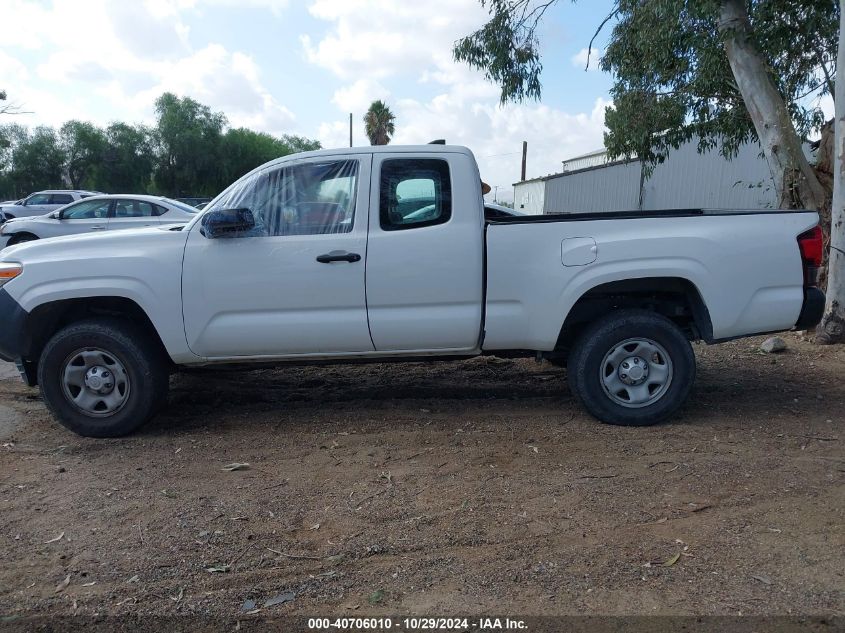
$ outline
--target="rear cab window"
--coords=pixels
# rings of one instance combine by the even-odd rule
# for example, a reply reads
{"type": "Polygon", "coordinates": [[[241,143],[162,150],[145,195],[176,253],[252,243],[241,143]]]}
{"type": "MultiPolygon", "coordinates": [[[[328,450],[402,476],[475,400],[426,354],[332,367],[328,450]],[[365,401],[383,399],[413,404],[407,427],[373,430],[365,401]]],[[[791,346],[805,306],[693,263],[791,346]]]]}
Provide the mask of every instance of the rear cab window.
{"type": "Polygon", "coordinates": [[[380,179],[380,224],[382,229],[387,231],[404,230],[432,226],[448,222],[452,213],[451,181],[448,162],[441,159],[415,158],[386,159],[382,164],[380,179]]]}

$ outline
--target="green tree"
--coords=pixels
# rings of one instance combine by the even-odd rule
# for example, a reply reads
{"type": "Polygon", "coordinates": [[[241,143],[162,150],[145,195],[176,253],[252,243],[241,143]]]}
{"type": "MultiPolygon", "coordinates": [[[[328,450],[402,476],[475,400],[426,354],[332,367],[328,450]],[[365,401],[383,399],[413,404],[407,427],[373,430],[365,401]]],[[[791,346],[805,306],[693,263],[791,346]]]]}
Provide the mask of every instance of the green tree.
{"type": "Polygon", "coordinates": [[[97,189],[114,193],[147,192],[150,188],[153,170],[156,160],[153,145],[153,134],[151,130],[141,125],[132,125],[120,122],[109,124],[105,131],[106,146],[103,155],[103,159],[97,174],[97,189]]]}
{"type": "Polygon", "coordinates": [[[60,144],[65,156],[65,170],[72,188],[81,189],[84,185],[93,189],[95,178],[95,173],[103,163],[103,158],[106,147],[106,137],[102,130],[91,123],[72,120],[62,125],[59,131],[60,144]]]}
{"type": "Polygon", "coordinates": [[[375,100],[370,106],[364,117],[365,131],[371,145],[384,145],[388,144],[395,131],[395,116],[386,104],[380,100],[375,100]]]}
{"type": "MultiPolygon", "coordinates": [[[[717,147],[728,157],[745,141],[758,140],[769,165],[781,207],[818,209],[823,213],[823,225],[829,228],[830,174],[820,179],[802,152],[801,140],[822,129],[824,118],[815,96],[832,93],[841,8],[835,0],[615,0],[611,13],[598,26],[597,32],[614,20],[608,47],[599,64],[613,75],[612,104],[606,111],[605,145],[612,157],[638,155],[650,164],[664,161],[670,150],[695,139],[701,151],[717,147]]],[[[541,65],[538,27],[545,12],[558,1],[512,0],[479,0],[490,11],[490,20],[475,32],[458,41],[453,50],[455,58],[483,71],[486,77],[500,85],[502,102],[541,97],[541,65]]],[[[845,299],[839,308],[845,318],[845,299]]]]}
{"type": "Polygon", "coordinates": [[[52,127],[38,126],[31,133],[23,127],[17,131],[17,137],[12,143],[10,179],[16,190],[23,193],[61,186],[65,157],[56,132],[52,127]]]}
{"type": "Polygon", "coordinates": [[[297,136],[285,135],[279,138],[263,132],[257,132],[244,128],[232,128],[227,131],[222,139],[221,161],[223,170],[223,182],[228,184],[262,164],[279,157],[302,151],[311,151],[320,147],[319,142],[313,141],[297,136]]]}
{"type": "Polygon", "coordinates": [[[181,98],[171,93],[165,93],[154,102],[157,115],[156,137],[157,151],[157,163],[154,171],[155,183],[160,190],[169,196],[192,195],[212,195],[217,193],[222,185],[222,173],[220,167],[221,140],[226,121],[225,115],[213,111],[208,107],[188,97],[181,98]]]}

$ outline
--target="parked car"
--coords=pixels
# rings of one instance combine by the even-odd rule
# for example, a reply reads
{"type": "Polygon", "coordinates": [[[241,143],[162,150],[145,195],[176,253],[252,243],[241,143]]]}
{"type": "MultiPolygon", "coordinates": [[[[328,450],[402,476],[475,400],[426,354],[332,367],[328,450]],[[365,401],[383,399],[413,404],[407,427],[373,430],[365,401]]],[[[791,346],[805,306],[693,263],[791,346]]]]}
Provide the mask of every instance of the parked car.
{"type": "Polygon", "coordinates": [[[101,192],[78,190],[48,190],[31,194],[27,197],[12,204],[4,203],[0,205],[0,220],[6,220],[16,218],[42,215],[73,202],[95,195],[101,195],[101,192]]]}
{"type": "Polygon", "coordinates": [[[241,178],[184,227],[145,229],[22,244],[0,252],[0,357],[16,361],[28,385],[39,384],[44,401],[60,423],[82,436],[121,436],[138,428],[166,404],[169,372],[180,367],[258,363],[460,359],[483,354],[544,358],[567,364],[571,390],[594,417],[611,424],[648,425],[673,417],[689,395],[697,369],[690,341],[713,343],[754,334],[814,326],[821,318],[825,298],[815,282],[823,251],[817,213],[797,211],[702,210],[514,216],[485,221],[478,167],[470,150],[461,147],[432,145],[404,147],[387,146],[317,151],[279,158],[241,178]]]}
{"type": "Polygon", "coordinates": [[[186,223],[198,212],[191,206],[166,198],[141,195],[100,195],[86,198],[43,216],[12,219],[0,226],[0,248],[38,239],[102,231],[135,228],[165,224],[186,223]]]}
{"type": "Polygon", "coordinates": [[[188,204],[197,208],[203,208],[199,205],[205,205],[213,199],[209,197],[180,197],[175,200],[188,204]]]}

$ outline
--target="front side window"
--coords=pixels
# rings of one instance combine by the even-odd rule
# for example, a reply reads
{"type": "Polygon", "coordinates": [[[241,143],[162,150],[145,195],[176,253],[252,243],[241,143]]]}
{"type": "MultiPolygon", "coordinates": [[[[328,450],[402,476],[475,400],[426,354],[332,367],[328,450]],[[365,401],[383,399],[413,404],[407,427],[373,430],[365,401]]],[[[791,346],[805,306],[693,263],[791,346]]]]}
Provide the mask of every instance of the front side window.
{"type": "Polygon", "coordinates": [[[107,200],[87,200],[65,208],[61,213],[61,219],[67,220],[80,219],[107,219],[109,208],[111,201],[107,200]]]}
{"type": "Polygon", "coordinates": [[[449,168],[447,161],[437,159],[389,159],[382,162],[380,182],[380,223],[383,230],[402,230],[435,225],[447,222],[451,216],[451,188],[449,168]]]}
{"type": "Polygon", "coordinates": [[[358,160],[336,160],[283,166],[258,173],[234,185],[218,199],[206,212],[225,209],[249,209],[255,218],[256,228],[245,236],[276,236],[350,233],[353,226],[358,180],[358,160]]]}
{"type": "Polygon", "coordinates": [[[50,194],[35,194],[31,196],[26,200],[26,206],[33,205],[39,205],[48,204],[50,199],[50,194]]]}

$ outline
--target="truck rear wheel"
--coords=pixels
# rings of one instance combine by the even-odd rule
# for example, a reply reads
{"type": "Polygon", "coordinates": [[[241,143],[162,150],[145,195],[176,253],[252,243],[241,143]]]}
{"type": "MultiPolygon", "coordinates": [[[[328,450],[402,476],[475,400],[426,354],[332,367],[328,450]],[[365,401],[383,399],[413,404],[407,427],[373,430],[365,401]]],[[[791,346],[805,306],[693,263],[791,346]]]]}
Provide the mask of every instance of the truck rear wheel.
{"type": "Polygon", "coordinates": [[[695,357],[690,343],[677,325],[661,315],[644,310],[621,310],[610,314],[592,324],[580,336],[570,354],[568,366],[568,378],[571,390],[591,414],[603,422],[616,425],[643,426],[662,422],[676,413],[686,400],[694,382],[696,370],[695,357]]]}
{"type": "Polygon", "coordinates": [[[38,379],[45,403],[61,424],[80,435],[88,437],[117,437],[133,432],[150,419],[166,402],[169,374],[165,359],[143,330],[124,320],[104,318],[81,321],[67,326],[55,334],[45,346],[39,362],[38,379]]]}

